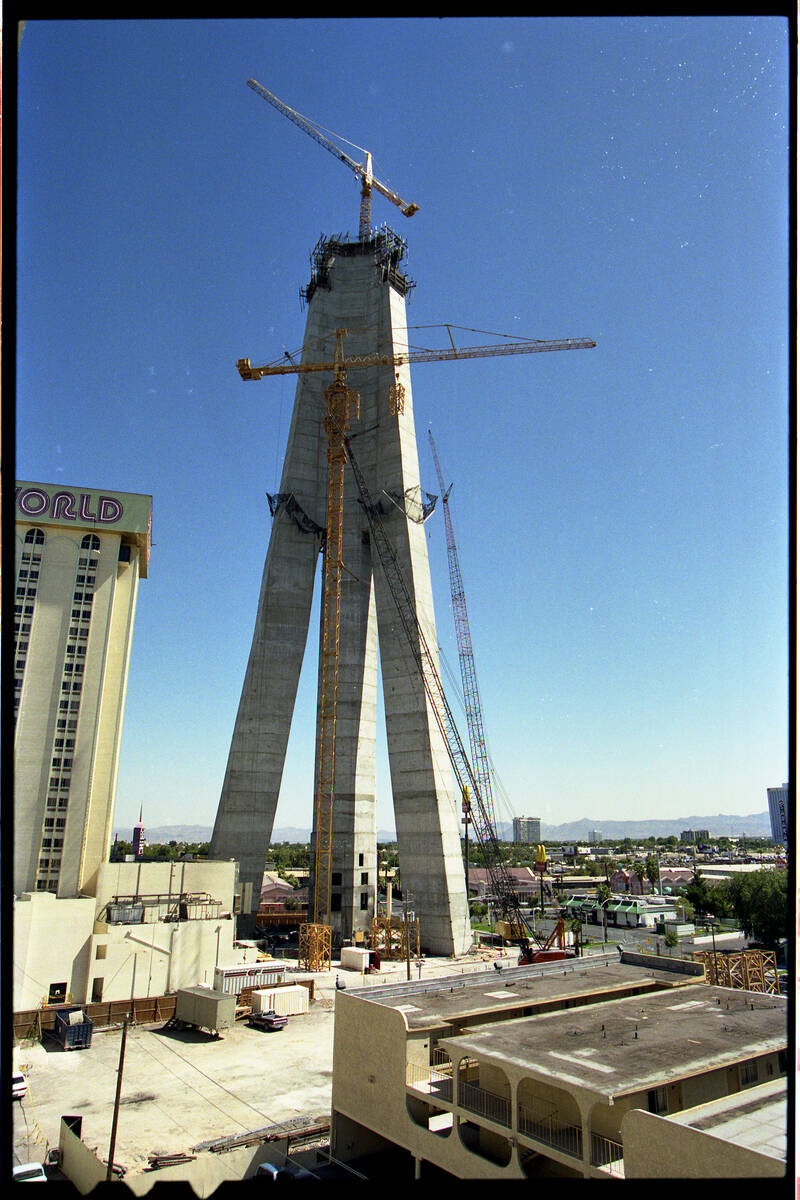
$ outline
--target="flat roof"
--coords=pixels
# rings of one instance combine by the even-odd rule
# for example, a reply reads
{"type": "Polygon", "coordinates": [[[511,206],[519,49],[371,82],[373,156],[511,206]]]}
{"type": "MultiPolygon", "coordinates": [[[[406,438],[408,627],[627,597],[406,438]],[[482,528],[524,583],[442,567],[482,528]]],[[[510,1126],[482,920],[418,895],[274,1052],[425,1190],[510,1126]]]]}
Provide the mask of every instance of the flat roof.
{"type": "Polygon", "coordinates": [[[441,1039],[441,1046],[455,1054],[522,1068],[525,1073],[570,1088],[579,1087],[607,1099],[655,1087],[787,1047],[787,1006],[784,997],[701,984],[687,986],[677,995],[672,991],[657,991],[598,1004],[475,1027],[468,1032],[441,1039]]]}
{"type": "Polygon", "coordinates": [[[515,968],[492,969],[445,977],[423,983],[410,983],[358,989],[353,994],[370,1002],[402,1011],[409,1031],[439,1027],[451,1023],[519,1010],[524,1007],[547,1007],[582,996],[590,1004],[592,996],[599,1000],[636,988],[641,991],[689,986],[703,976],[612,960],[604,955],[515,968]]]}
{"type": "Polygon", "coordinates": [[[744,1090],[665,1117],[672,1122],[693,1128],[741,1146],[785,1161],[787,1156],[787,1112],[788,1090],[786,1077],[780,1077],[744,1090]]]}

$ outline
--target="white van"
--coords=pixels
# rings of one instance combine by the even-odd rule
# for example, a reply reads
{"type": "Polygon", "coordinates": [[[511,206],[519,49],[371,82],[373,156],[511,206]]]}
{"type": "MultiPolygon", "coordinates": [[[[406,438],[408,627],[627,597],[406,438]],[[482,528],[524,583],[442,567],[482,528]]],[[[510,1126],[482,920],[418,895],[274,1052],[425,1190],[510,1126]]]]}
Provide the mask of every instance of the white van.
{"type": "Polygon", "coordinates": [[[12,1077],[12,1098],[15,1100],[21,1100],[26,1096],[28,1088],[26,1079],[23,1073],[19,1071],[14,1071],[12,1077]]]}
{"type": "Polygon", "coordinates": [[[12,1176],[14,1182],[47,1182],[47,1176],[41,1163],[32,1162],[14,1166],[12,1176]]]}

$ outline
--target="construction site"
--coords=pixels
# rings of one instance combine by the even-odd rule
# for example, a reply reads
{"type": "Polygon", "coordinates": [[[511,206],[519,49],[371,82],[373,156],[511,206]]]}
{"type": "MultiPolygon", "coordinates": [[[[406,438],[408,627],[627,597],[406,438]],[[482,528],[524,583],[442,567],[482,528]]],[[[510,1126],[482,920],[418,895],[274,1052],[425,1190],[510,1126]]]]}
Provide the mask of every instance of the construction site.
{"type": "Polygon", "coordinates": [[[481,708],[466,603],[446,490],[438,461],[469,742],[468,750],[442,686],[425,524],[438,498],[422,492],[414,421],[410,367],[428,362],[586,349],[596,344],[586,337],[546,341],[507,338],[494,344],[458,347],[449,326],[446,343],[437,349],[413,345],[404,303],[413,283],[400,271],[407,244],[392,229],[372,225],[373,192],[411,218],[418,209],[373,177],[370,154],[359,164],[253,78],[250,88],[351,170],[361,184],[358,238],[322,237],[311,255],[311,279],[301,294],[309,309],[302,351],[261,366],[239,359],[239,374],[247,382],[297,375],[296,396],[279,494],[270,497],[272,527],[251,647],[211,844],[211,857],[237,859],[243,881],[256,897],[271,836],[308,627],[317,562],[322,559],[322,596],[309,920],[301,929],[300,958],[309,970],[324,970],[337,950],[356,935],[375,934],[377,953],[387,953],[386,934],[369,928],[376,895],[375,751],[378,668],[380,663],[394,814],[404,890],[412,898],[421,947],[431,955],[463,955],[472,942],[461,848],[461,824],[482,866],[489,869],[499,918],[510,921],[526,961],[533,961],[537,948],[499,850],[481,708]]]}
{"type": "MultiPolygon", "coordinates": [[[[142,1195],[158,1180],[189,1180],[197,1195],[210,1195],[220,1182],[293,1169],[321,1179],[620,1178],[647,1176],[647,1144],[658,1145],[652,1172],[688,1176],[720,1174],[719,1138],[725,1141],[732,1175],[784,1174],[786,1150],[774,1125],[786,1092],[786,1004],[764,962],[690,961],[613,945],[584,960],[557,910],[548,929],[533,919],[501,848],[472,636],[447,483],[432,433],[428,433],[441,494],[422,490],[410,370],[434,362],[503,357],[595,348],[590,336],[535,340],[497,334],[491,343],[471,344],[454,324],[420,335],[407,324],[406,240],[386,224],[373,225],[374,197],[411,219],[419,210],[373,175],[371,155],[356,162],[310,122],[251,78],[249,89],[343,164],[360,182],[359,235],[325,234],[311,250],[309,279],[299,290],[307,314],[302,347],[269,363],[232,362],[245,386],[296,376],[295,398],[279,491],[268,496],[272,521],[252,639],[208,856],[175,885],[171,871],[109,869],[85,909],[86,981],[107,962],[99,987],[68,998],[74,986],[19,1015],[15,1060],[29,1087],[14,1127],[15,1153],[45,1151],[50,1166],[87,1194],[97,1182],[119,1178],[142,1195]],[[259,904],[319,572],[321,595],[309,898],[294,959],[274,960],[258,948],[259,916],[285,917],[259,904]],[[442,682],[425,523],[439,504],[442,513],[466,725],[463,735],[442,682]],[[376,820],[377,687],[381,686],[402,891],[400,910],[380,904],[376,820]],[[469,918],[469,866],[485,869],[496,946],[480,946],[469,918]],[[98,1033],[73,1055],[51,1035],[64,1008],[79,1008],[98,1033]],[[724,1128],[725,1112],[745,1088],[761,1135],[749,1143],[724,1128]]],[[[30,927],[46,928],[46,903],[34,897],[30,927]]],[[[544,848],[536,865],[544,896],[544,848]]]]}

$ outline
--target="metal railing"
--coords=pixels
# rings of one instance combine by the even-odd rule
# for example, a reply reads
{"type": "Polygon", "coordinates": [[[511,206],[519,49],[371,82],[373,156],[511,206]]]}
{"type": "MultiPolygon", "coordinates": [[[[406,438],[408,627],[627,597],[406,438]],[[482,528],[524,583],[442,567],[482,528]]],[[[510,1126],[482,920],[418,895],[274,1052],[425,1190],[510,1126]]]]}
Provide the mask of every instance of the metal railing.
{"type": "Polygon", "coordinates": [[[448,1102],[452,1102],[453,1096],[453,1088],[452,1071],[448,1072],[439,1068],[407,1063],[406,1082],[407,1086],[415,1090],[448,1102]]]}
{"type": "Polygon", "coordinates": [[[612,1175],[619,1178],[624,1178],[623,1146],[618,1142],[598,1134],[592,1133],[591,1138],[591,1165],[607,1171],[612,1175]]]}
{"type": "Polygon", "coordinates": [[[580,1126],[563,1122],[556,1118],[555,1109],[549,1113],[534,1112],[520,1104],[518,1108],[518,1132],[524,1136],[553,1147],[571,1156],[581,1160],[583,1152],[582,1131],[580,1126]]]}
{"type": "Polygon", "coordinates": [[[511,1128],[511,1105],[509,1099],[499,1096],[476,1085],[459,1080],[458,1095],[458,1103],[460,1107],[508,1128],[511,1128]]]}

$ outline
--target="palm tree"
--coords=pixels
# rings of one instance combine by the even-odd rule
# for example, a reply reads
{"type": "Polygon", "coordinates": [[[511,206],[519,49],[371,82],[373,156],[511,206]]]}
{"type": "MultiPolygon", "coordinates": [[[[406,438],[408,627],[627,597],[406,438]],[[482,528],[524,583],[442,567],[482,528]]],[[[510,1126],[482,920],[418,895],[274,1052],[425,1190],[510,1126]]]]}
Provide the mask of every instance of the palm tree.
{"type": "Polygon", "coordinates": [[[601,904],[603,923],[603,938],[605,944],[607,941],[607,905],[613,894],[607,883],[603,883],[598,886],[597,893],[597,897],[601,904]]]}

